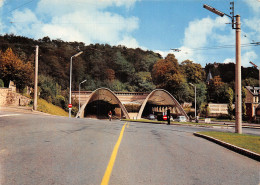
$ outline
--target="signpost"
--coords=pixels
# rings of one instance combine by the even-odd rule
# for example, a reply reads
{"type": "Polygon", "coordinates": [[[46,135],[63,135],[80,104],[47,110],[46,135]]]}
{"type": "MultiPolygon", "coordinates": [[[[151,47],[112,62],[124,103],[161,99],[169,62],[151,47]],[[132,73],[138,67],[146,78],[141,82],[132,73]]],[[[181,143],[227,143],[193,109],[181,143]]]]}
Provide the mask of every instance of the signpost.
{"type": "Polygon", "coordinates": [[[165,120],[167,120],[167,115],[163,115],[163,120],[167,121],[165,120]]]}

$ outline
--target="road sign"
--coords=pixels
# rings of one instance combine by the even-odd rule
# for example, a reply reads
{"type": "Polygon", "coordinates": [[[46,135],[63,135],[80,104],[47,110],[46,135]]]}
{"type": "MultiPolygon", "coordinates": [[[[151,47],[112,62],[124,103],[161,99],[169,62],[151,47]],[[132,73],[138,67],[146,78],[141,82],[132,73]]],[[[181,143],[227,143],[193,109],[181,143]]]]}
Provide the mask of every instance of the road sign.
{"type": "Polygon", "coordinates": [[[71,108],[72,108],[72,104],[68,104],[68,107],[71,108]]]}
{"type": "Polygon", "coordinates": [[[163,118],[163,120],[167,120],[167,115],[164,115],[163,118]]]}

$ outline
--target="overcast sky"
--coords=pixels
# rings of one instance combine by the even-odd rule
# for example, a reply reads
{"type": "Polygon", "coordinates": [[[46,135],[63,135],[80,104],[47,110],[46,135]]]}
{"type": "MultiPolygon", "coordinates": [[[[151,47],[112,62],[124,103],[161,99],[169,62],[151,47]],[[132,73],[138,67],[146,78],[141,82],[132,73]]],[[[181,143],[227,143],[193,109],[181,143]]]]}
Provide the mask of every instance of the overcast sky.
{"type": "MultiPolygon", "coordinates": [[[[139,47],[146,50],[152,50],[165,56],[169,53],[174,53],[180,62],[186,59],[189,59],[204,66],[207,63],[220,62],[235,62],[235,32],[229,23],[231,19],[228,16],[220,17],[209,11],[203,8],[203,4],[207,4],[227,14],[230,13],[230,0],[0,0],[0,34],[12,33],[18,35],[36,39],[42,38],[47,35],[52,39],[61,39],[67,41],[75,41],[84,42],[86,45],[98,43],[103,44],[107,43],[111,45],[124,45],[130,48],[135,48],[139,47]],[[174,52],[169,49],[176,48],[182,50],[179,52],[174,52]]],[[[255,64],[260,65],[260,46],[253,46],[249,44],[255,42],[260,42],[260,0],[235,0],[235,15],[240,13],[242,25],[241,38],[242,46],[242,66],[250,66],[249,61],[253,61],[255,64]]]]}

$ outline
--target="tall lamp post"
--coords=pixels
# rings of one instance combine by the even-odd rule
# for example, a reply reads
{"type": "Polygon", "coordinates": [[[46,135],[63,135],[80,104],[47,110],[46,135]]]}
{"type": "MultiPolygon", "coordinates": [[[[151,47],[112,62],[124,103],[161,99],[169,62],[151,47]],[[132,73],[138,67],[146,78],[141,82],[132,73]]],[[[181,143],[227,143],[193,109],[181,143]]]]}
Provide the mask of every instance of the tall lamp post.
{"type": "Polygon", "coordinates": [[[85,80],[79,83],[79,111],[80,109],[80,85],[88,80],[85,80]]]}
{"type": "Polygon", "coordinates": [[[196,86],[194,84],[190,83],[189,84],[194,87],[195,91],[194,89],[195,93],[195,120],[196,118],[196,86]]]}
{"type": "Polygon", "coordinates": [[[240,19],[240,15],[238,15],[234,16],[234,2],[231,2],[231,16],[220,11],[208,5],[204,4],[203,7],[204,8],[222,17],[225,15],[232,19],[232,29],[235,29],[236,31],[236,59],[235,86],[235,94],[236,104],[235,102],[236,117],[235,132],[239,134],[242,134],[242,107],[241,80],[241,51],[240,38],[241,30],[240,19]],[[236,18],[236,20],[233,19],[236,18]]]}
{"type": "Polygon", "coordinates": [[[259,88],[260,86],[260,67],[257,66],[257,65],[250,61],[249,63],[253,65],[255,68],[256,66],[256,70],[258,67],[259,71],[259,88]]]}
{"type": "MultiPolygon", "coordinates": [[[[71,104],[71,89],[72,75],[72,61],[73,57],[76,57],[83,53],[83,51],[80,51],[80,52],[72,56],[70,60],[70,85],[69,100],[69,104],[71,104]]],[[[70,106],[69,111],[69,118],[71,118],[71,109],[72,109],[70,106]]]]}

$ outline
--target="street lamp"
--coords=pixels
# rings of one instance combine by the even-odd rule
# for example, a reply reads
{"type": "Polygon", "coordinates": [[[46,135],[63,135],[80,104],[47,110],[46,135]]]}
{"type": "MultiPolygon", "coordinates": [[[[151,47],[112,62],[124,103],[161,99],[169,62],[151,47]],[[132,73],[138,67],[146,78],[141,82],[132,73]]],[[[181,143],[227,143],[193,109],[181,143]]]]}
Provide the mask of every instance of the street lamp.
{"type": "Polygon", "coordinates": [[[240,39],[241,30],[240,19],[240,15],[238,15],[234,16],[234,2],[231,2],[231,16],[220,11],[208,5],[205,5],[204,3],[203,8],[204,8],[222,17],[225,15],[232,19],[232,29],[235,29],[236,31],[236,59],[235,86],[235,92],[236,104],[235,102],[236,117],[235,132],[241,134],[242,134],[242,102],[241,83],[241,52],[240,39]],[[236,20],[234,22],[234,18],[235,16],[236,20]]]}
{"type": "Polygon", "coordinates": [[[80,109],[80,85],[88,80],[85,80],[79,83],[79,111],[80,109]]]}
{"type": "Polygon", "coordinates": [[[191,83],[189,83],[190,85],[194,87],[195,91],[195,120],[196,118],[196,86],[191,83]]]}
{"type": "Polygon", "coordinates": [[[257,66],[257,65],[250,61],[249,63],[253,65],[255,67],[257,68],[255,69],[259,68],[259,88],[260,86],[260,67],[257,66]]]}
{"type": "MultiPolygon", "coordinates": [[[[70,87],[69,100],[69,104],[71,104],[71,88],[72,74],[72,61],[73,57],[76,57],[83,53],[83,51],[80,51],[80,52],[72,56],[70,60],[70,87]]],[[[73,108],[69,107],[69,118],[71,118],[71,109],[73,108]]]]}

